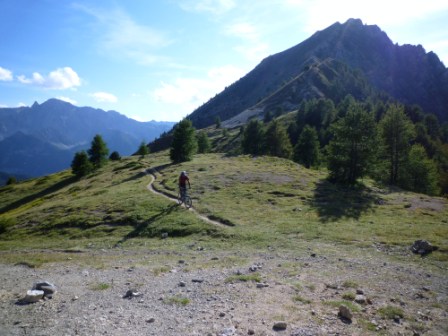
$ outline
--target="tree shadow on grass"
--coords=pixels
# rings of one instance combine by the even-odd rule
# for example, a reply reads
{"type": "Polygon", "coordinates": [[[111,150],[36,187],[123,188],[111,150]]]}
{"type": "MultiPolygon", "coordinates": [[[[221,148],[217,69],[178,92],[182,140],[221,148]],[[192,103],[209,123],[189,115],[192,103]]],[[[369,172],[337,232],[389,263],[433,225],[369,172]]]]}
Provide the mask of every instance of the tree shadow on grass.
{"type": "Polygon", "coordinates": [[[31,195],[25,197],[1,208],[0,209],[0,214],[2,214],[22,206],[37,199],[44,197],[57,191],[73,183],[77,180],[76,176],[70,176],[59,182],[43,190],[31,195]]]}
{"type": "Polygon", "coordinates": [[[120,240],[117,244],[119,244],[123,243],[129,239],[134,238],[140,236],[148,229],[151,224],[164,217],[172,213],[179,205],[177,204],[172,204],[153,216],[142,222],[135,225],[134,230],[133,230],[120,240]]]}
{"type": "Polygon", "coordinates": [[[344,218],[348,218],[359,219],[362,214],[367,212],[380,202],[380,198],[376,195],[368,188],[361,184],[357,184],[352,186],[348,186],[339,184],[334,184],[327,180],[322,180],[317,183],[312,200],[310,201],[310,205],[317,210],[320,222],[329,222],[344,218]]]}

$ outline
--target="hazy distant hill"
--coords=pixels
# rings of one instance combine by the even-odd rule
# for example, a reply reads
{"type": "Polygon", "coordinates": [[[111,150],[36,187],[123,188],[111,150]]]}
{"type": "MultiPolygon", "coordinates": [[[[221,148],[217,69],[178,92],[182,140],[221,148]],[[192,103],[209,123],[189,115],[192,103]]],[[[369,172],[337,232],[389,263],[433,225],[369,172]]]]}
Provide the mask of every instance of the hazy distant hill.
{"type": "Polygon", "coordinates": [[[0,108],[0,172],[14,175],[37,176],[49,174],[69,167],[74,153],[79,150],[89,148],[92,140],[96,134],[100,134],[106,142],[110,151],[117,151],[122,155],[129,155],[136,151],[141,141],[149,142],[157,137],[162,133],[171,129],[174,123],[170,122],[138,122],[114,111],[105,111],[88,107],[77,107],[69,103],[55,99],[51,99],[41,104],[34,103],[32,107],[6,108],[0,108]]]}
{"type": "Polygon", "coordinates": [[[375,25],[364,25],[361,20],[351,19],[344,24],[336,23],[325,29],[316,33],[305,41],[285,51],[268,57],[249,73],[193,112],[190,117],[196,127],[200,128],[212,124],[217,116],[222,120],[227,120],[250,108],[266,109],[277,106],[287,110],[295,109],[302,99],[325,97],[337,102],[349,93],[361,100],[373,92],[382,92],[406,104],[419,104],[425,112],[437,114],[442,121],[448,121],[448,70],[433,52],[426,53],[422,46],[402,45],[394,44],[380,28],[375,25]]]}

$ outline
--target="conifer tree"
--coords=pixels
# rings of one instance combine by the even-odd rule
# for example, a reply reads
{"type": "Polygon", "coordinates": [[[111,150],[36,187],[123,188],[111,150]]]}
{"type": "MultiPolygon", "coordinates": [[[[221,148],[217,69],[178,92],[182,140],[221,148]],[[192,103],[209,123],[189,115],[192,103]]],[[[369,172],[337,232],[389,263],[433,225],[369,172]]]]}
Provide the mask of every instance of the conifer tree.
{"type": "Polygon", "coordinates": [[[246,154],[258,155],[262,154],[263,147],[263,143],[264,131],[262,123],[258,120],[253,119],[249,121],[249,122],[245,128],[244,128],[242,141],[241,146],[242,144],[243,153],[246,154]]]}
{"type": "Polygon", "coordinates": [[[210,152],[211,148],[211,146],[210,141],[206,132],[205,131],[201,131],[197,133],[198,152],[199,153],[206,153],[210,152]]]}
{"type": "Polygon", "coordinates": [[[316,129],[306,124],[300,135],[297,143],[294,149],[294,161],[303,164],[307,169],[318,164],[319,158],[319,148],[320,146],[316,129]]]}
{"type": "Polygon", "coordinates": [[[109,149],[108,149],[106,144],[100,135],[97,134],[94,138],[91,143],[91,147],[88,151],[90,161],[94,166],[96,168],[102,167],[107,161],[107,158],[109,153],[109,149]]]}
{"type": "Polygon", "coordinates": [[[285,158],[291,158],[293,152],[291,143],[287,132],[284,126],[277,120],[272,120],[269,124],[266,130],[264,144],[265,142],[265,151],[268,155],[285,158]]]}
{"type": "Polygon", "coordinates": [[[409,119],[404,112],[404,107],[399,105],[390,105],[379,124],[379,131],[382,142],[382,151],[385,158],[386,166],[388,170],[389,179],[389,183],[393,184],[397,184],[402,166],[405,161],[406,160],[411,146],[410,143],[414,135],[414,127],[409,119]]]}
{"type": "Polygon", "coordinates": [[[328,146],[328,168],[330,172],[330,178],[336,181],[349,184],[354,184],[358,178],[362,177],[372,169],[376,158],[376,149],[377,145],[376,132],[376,125],[372,114],[367,113],[358,103],[354,103],[349,106],[346,116],[333,124],[333,137],[328,146]]]}
{"type": "Polygon", "coordinates": [[[170,158],[174,163],[178,163],[192,160],[193,156],[197,150],[197,142],[195,134],[195,129],[192,125],[191,121],[187,119],[182,119],[175,127],[173,135],[173,138],[170,150],[170,158]]]}
{"type": "Polygon", "coordinates": [[[149,148],[145,143],[146,142],[142,141],[138,149],[137,154],[142,158],[146,157],[144,156],[150,153],[149,148]]]}
{"type": "Polygon", "coordinates": [[[72,172],[75,175],[79,178],[84,176],[88,174],[93,171],[93,166],[88,157],[87,153],[85,151],[76,152],[71,164],[72,172]]]}
{"type": "Polygon", "coordinates": [[[415,144],[410,148],[409,157],[406,166],[406,170],[404,175],[400,181],[400,185],[407,189],[417,192],[424,193],[431,195],[437,195],[439,192],[438,182],[439,178],[436,165],[434,161],[428,158],[427,154],[423,146],[419,144],[415,144]]]}

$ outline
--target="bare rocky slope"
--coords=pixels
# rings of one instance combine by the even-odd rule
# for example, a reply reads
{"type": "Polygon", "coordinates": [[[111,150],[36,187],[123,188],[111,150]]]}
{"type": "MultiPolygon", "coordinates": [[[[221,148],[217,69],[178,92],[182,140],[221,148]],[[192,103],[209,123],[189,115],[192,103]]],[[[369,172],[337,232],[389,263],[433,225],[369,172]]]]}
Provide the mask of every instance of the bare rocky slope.
{"type": "Polygon", "coordinates": [[[311,244],[294,253],[269,247],[262,251],[248,253],[244,252],[209,250],[198,242],[182,248],[182,252],[146,250],[142,247],[134,250],[114,249],[78,251],[85,260],[101,260],[101,265],[89,266],[73,262],[71,253],[52,251],[47,253],[65,253],[68,261],[35,269],[22,265],[0,265],[0,335],[277,335],[447,335],[447,312],[441,308],[448,304],[446,271],[418,258],[406,250],[386,251],[379,246],[361,250],[349,250],[329,245],[311,244]],[[33,283],[44,279],[55,284],[58,290],[52,297],[33,304],[23,304],[20,300],[33,283]],[[352,321],[342,319],[338,314],[340,304],[347,304],[353,315],[352,321]],[[398,310],[385,318],[384,309],[398,310]],[[133,290],[134,296],[124,298],[129,290],[133,290]],[[396,261],[397,256],[408,261],[396,261]]]}

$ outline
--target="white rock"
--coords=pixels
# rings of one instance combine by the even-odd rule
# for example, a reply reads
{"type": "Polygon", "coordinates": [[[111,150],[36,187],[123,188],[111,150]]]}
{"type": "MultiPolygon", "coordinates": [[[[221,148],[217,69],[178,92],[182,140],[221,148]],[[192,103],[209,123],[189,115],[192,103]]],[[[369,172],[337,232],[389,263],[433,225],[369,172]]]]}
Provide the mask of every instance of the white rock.
{"type": "Polygon", "coordinates": [[[37,302],[43,298],[44,294],[45,294],[43,290],[28,290],[26,295],[23,301],[29,303],[33,303],[37,302]]]}

